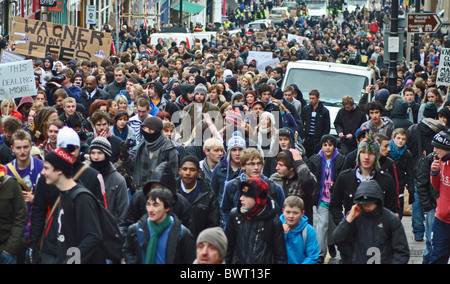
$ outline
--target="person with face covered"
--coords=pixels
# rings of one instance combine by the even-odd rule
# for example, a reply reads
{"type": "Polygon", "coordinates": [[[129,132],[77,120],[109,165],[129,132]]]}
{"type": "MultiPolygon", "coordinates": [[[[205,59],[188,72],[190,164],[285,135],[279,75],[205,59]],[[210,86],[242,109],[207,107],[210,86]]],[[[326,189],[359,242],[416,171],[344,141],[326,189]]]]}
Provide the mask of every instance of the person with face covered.
{"type": "Polygon", "coordinates": [[[375,180],[362,182],[357,189],[354,198],[354,203],[346,216],[339,224],[332,234],[332,240],[338,247],[345,257],[342,258],[344,264],[407,264],[409,259],[410,253],[406,234],[403,226],[399,218],[389,210],[383,206],[384,202],[383,193],[379,185],[375,180]]]}
{"type": "Polygon", "coordinates": [[[145,119],[141,126],[141,132],[142,138],[136,152],[135,158],[131,160],[130,155],[123,160],[128,167],[129,171],[133,173],[133,178],[134,182],[138,188],[142,188],[149,180],[152,173],[157,166],[164,161],[168,162],[170,167],[176,172],[178,168],[178,156],[175,144],[162,133],[163,125],[161,118],[154,116],[145,119]]]}
{"type": "MultiPolygon", "coordinates": [[[[108,210],[115,216],[119,227],[123,227],[126,216],[129,202],[126,180],[122,175],[118,173],[116,169],[111,162],[112,151],[110,142],[105,137],[97,137],[91,142],[90,149],[90,166],[98,171],[102,174],[104,180],[106,192],[106,198],[108,206],[108,210]]],[[[123,228],[121,229],[125,232],[123,228]]]]}

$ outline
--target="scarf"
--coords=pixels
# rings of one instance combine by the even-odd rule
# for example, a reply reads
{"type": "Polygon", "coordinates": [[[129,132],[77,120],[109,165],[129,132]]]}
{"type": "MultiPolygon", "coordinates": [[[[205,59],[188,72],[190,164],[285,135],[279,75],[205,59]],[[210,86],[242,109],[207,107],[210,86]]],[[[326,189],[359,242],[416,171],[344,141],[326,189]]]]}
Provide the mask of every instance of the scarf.
{"type": "Polygon", "coordinates": [[[259,214],[265,209],[267,201],[267,198],[263,199],[259,198],[256,198],[256,203],[254,207],[248,210],[245,209],[241,207],[241,213],[245,214],[246,218],[249,220],[250,220],[255,216],[259,214]]]}
{"type": "Polygon", "coordinates": [[[161,160],[157,158],[163,153],[163,147],[167,138],[161,134],[154,142],[150,143],[146,139],[142,139],[140,144],[137,150],[134,161],[134,165],[139,165],[139,169],[135,168],[133,172],[133,179],[138,186],[143,186],[150,177],[150,174],[157,165],[158,160],[161,160]]]}
{"type": "Polygon", "coordinates": [[[113,129],[113,134],[116,136],[120,138],[124,141],[126,141],[128,136],[128,126],[125,127],[121,133],[115,124],[114,126],[113,129]]]}
{"type": "Polygon", "coordinates": [[[151,222],[149,218],[147,220],[148,226],[150,230],[151,234],[151,236],[148,244],[146,253],[145,264],[155,264],[156,257],[156,253],[159,237],[172,223],[172,219],[170,216],[166,216],[166,217],[160,224],[154,223],[156,222],[151,222]]]}
{"type": "Polygon", "coordinates": [[[394,161],[398,161],[405,152],[407,148],[405,144],[401,149],[397,149],[396,145],[395,145],[393,140],[391,140],[389,145],[390,149],[389,155],[394,161]]]}

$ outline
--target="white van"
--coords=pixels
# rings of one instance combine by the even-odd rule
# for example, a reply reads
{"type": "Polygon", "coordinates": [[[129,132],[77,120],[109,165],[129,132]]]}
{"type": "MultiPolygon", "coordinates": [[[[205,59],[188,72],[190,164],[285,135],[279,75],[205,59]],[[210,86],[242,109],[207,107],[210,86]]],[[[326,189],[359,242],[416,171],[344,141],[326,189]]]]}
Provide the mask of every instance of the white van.
{"type": "Polygon", "coordinates": [[[324,105],[330,112],[330,134],[336,135],[334,121],[338,111],[342,106],[341,102],[343,97],[348,95],[352,97],[357,104],[365,91],[366,86],[375,84],[375,72],[371,69],[366,67],[343,64],[305,60],[295,61],[288,63],[282,85],[282,89],[291,84],[296,84],[301,91],[305,100],[309,100],[309,92],[313,89],[317,89],[320,95],[320,99],[324,105]]]}

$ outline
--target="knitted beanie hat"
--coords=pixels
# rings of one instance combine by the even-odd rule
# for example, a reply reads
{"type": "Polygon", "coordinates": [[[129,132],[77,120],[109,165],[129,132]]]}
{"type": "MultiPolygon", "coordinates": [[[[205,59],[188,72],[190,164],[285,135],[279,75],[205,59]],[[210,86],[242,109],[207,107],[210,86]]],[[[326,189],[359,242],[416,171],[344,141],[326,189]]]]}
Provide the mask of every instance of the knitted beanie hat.
{"type": "Polygon", "coordinates": [[[227,152],[230,152],[230,150],[236,147],[238,147],[242,149],[246,149],[246,142],[244,138],[242,137],[240,132],[239,131],[235,131],[233,134],[233,136],[228,140],[227,145],[227,152]]]}
{"type": "Polygon", "coordinates": [[[112,154],[112,150],[110,142],[104,137],[97,137],[93,139],[90,146],[90,150],[95,149],[97,149],[101,151],[110,158],[111,158],[112,154]]]}
{"type": "Polygon", "coordinates": [[[424,117],[427,118],[431,118],[435,119],[436,118],[438,113],[436,104],[435,104],[431,102],[427,102],[424,109],[423,114],[424,117]]]}
{"type": "Polygon", "coordinates": [[[375,155],[376,156],[375,165],[374,165],[376,170],[380,169],[379,159],[380,157],[380,146],[379,144],[374,137],[372,131],[370,131],[368,137],[361,141],[358,146],[357,159],[356,163],[358,168],[360,165],[360,153],[371,153],[375,155]]]}
{"type": "Polygon", "coordinates": [[[223,260],[225,259],[228,243],[227,237],[226,236],[222,228],[218,227],[212,227],[204,230],[198,235],[196,244],[198,245],[200,243],[205,242],[210,244],[214,246],[218,251],[220,255],[223,260]]]}
{"type": "Polygon", "coordinates": [[[225,119],[230,122],[238,126],[240,126],[242,123],[242,116],[239,111],[231,110],[229,111],[228,111],[226,116],[225,119]]]}
{"type": "Polygon", "coordinates": [[[195,89],[194,90],[194,95],[198,94],[199,93],[203,94],[206,97],[208,93],[207,89],[204,84],[199,83],[201,84],[196,85],[195,89]]]}
{"type": "Polygon", "coordinates": [[[53,151],[48,153],[45,157],[45,161],[50,163],[55,169],[60,170],[66,175],[68,176],[72,176],[73,172],[73,165],[75,161],[75,159],[68,153],[62,149],[58,148],[53,151]]]}
{"type": "Polygon", "coordinates": [[[450,133],[446,131],[440,131],[440,132],[436,134],[433,138],[431,143],[434,147],[448,151],[450,151],[450,133]]]}

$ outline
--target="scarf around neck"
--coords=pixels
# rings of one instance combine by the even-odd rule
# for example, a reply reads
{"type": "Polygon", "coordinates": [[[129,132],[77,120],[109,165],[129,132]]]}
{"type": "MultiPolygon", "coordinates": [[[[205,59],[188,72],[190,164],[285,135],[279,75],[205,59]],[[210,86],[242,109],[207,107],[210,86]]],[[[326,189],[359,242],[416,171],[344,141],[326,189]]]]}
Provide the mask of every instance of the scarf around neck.
{"type": "Polygon", "coordinates": [[[168,215],[160,224],[150,221],[150,218],[147,218],[147,222],[150,232],[151,237],[148,244],[146,253],[145,264],[155,264],[156,258],[156,254],[158,242],[160,235],[171,225],[173,221],[171,216],[168,215]]]}
{"type": "Polygon", "coordinates": [[[401,149],[397,149],[397,148],[393,140],[391,140],[389,145],[390,149],[389,156],[395,161],[399,160],[401,157],[405,152],[407,148],[405,144],[401,149]]]}

